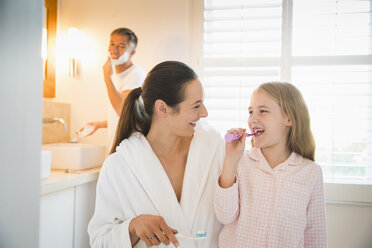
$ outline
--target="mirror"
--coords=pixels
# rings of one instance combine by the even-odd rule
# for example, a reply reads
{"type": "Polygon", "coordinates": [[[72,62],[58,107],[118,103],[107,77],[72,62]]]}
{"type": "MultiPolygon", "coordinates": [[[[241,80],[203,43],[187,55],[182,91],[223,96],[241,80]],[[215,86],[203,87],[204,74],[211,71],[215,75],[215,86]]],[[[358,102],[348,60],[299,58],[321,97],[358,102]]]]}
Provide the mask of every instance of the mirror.
{"type": "Polygon", "coordinates": [[[45,18],[46,36],[46,45],[47,43],[46,54],[44,60],[44,70],[43,91],[43,96],[47,98],[55,98],[55,70],[56,58],[55,54],[56,46],[57,19],[57,0],[45,0],[45,15],[44,13],[45,18]]]}

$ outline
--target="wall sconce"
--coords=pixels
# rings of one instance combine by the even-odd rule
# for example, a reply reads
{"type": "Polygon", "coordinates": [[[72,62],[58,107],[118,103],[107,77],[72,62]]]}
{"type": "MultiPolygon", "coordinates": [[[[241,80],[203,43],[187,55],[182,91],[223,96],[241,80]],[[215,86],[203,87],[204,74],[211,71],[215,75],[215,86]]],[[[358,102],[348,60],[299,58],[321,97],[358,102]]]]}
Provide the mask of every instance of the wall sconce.
{"type": "Polygon", "coordinates": [[[79,40],[78,39],[79,34],[78,33],[78,29],[76,28],[70,27],[72,28],[68,28],[68,40],[69,60],[69,77],[72,78],[76,77],[77,75],[77,57],[79,40]]]}

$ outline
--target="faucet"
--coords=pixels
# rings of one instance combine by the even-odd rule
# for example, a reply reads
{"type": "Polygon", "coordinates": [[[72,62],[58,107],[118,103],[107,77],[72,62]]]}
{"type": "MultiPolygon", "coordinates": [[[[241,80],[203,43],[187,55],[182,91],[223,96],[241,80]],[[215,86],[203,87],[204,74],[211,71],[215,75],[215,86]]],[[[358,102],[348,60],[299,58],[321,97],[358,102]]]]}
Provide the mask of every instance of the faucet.
{"type": "Polygon", "coordinates": [[[61,123],[64,127],[65,132],[67,132],[67,125],[64,119],[62,118],[43,118],[43,123],[52,123],[57,122],[61,123]]]}

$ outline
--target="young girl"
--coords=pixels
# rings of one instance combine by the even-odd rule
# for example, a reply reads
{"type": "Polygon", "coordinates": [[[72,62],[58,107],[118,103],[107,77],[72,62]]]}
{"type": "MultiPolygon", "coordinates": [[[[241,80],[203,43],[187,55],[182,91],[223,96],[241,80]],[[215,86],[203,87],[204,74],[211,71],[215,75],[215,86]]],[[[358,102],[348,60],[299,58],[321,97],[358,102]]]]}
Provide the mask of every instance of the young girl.
{"type": "Polygon", "coordinates": [[[273,247],[278,248],[317,247],[327,247],[323,185],[321,168],[314,161],[314,154],[315,144],[310,128],[310,121],[308,110],[301,94],[293,85],[283,82],[270,82],[261,85],[252,95],[249,110],[248,126],[253,134],[252,142],[253,148],[249,151],[244,152],[246,138],[245,129],[232,129],[227,132],[242,135],[239,139],[226,143],[226,153],[222,172],[219,178],[214,203],[217,218],[224,226],[219,236],[219,248],[273,247]]]}

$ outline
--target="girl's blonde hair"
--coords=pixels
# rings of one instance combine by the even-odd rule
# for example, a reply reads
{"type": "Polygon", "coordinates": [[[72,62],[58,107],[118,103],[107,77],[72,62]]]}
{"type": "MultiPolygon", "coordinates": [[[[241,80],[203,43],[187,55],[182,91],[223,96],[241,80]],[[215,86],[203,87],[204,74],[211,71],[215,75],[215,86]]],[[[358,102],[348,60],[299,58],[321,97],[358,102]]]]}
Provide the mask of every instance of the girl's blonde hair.
{"type": "Polygon", "coordinates": [[[292,123],[288,137],[287,144],[291,150],[310,160],[314,161],[315,147],[315,143],[310,126],[310,118],[307,106],[300,91],[296,87],[289,83],[277,81],[265,83],[259,86],[257,90],[265,93],[276,101],[282,110],[289,118],[292,123]]]}

